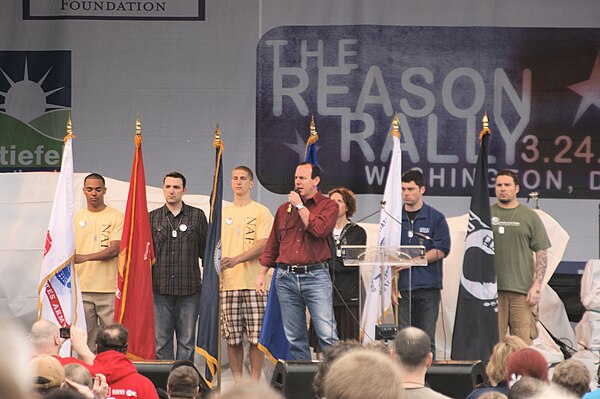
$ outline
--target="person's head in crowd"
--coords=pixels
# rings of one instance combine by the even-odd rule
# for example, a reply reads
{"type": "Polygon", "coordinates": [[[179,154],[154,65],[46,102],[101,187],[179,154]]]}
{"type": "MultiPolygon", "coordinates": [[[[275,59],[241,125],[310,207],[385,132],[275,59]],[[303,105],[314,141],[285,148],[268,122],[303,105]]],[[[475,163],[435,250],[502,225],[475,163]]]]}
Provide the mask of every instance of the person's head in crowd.
{"type": "Polygon", "coordinates": [[[538,378],[524,376],[515,381],[511,385],[508,395],[509,399],[527,399],[531,398],[537,394],[546,384],[538,378]]]}
{"type": "Polygon", "coordinates": [[[53,391],[44,396],[43,399],[88,399],[87,397],[80,393],[73,390],[57,389],[53,391]]]}
{"type": "Polygon", "coordinates": [[[324,397],[324,380],[333,362],[346,353],[351,350],[361,348],[360,342],[353,340],[343,340],[337,342],[337,343],[324,349],[322,353],[323,359],[319,366],[313,382],[313,388],[318,397],[324,397]]]}
{"type": "Polygon", "coordinates": [[[388,399],[402,399],[405,395],[400,371],[394,361],[383,354],[368,349],[356,349],[348,352],[333,363],[325,378],[325,398],[330,399],[363,399],[367,398],[388,399]]]}
{"type": "Polygon", "coordinates": [[[393,355],[394,349],[393,347],[388,345],[382,341],[380,340],[376,340],[365,343],[363,346],[364,349],[372,350],[378,352],[379,352],[393,359],[394,357],[393,355]]]}
{"type": "Polygon", "coordinates": [[[589,391],[589,387],[591,380],[591,376],[586,366],[582,363],[574,359],[569,359],[558,364],[554,369],[552,377],[552,382],[564,388],[578,397],[581,397],[589,391]]]}
{"type": "Polygon", "coordinates": [[[486,368],[486,373],[492,386],[496,386],[500,384],[506,383],[506,368],[508,359],[511,354],[518,350],[527,348],[528,346],[520,337],[511,335],[504,338],[494,346],[492,354],[486,368]]]}
{"type": "Polygon", "coordinates": [[[43,355],[58,355],[60,347],[62,343],[58,326],[49,320],[39,320],[33,324],[30,335],[30,339],[33,346],[34,355],[38,356],[43,355]]]}
{"type": "Polygon", "coordinates": [[[200,397],[199,390],[200,383],[198,373],[193,367],[187,366],[182,366],[172,369],[168,377],[167,386],[167,392],[169,399],[196,399],[200,397]]]}
{"type": "Polygon", "coordinates": [[[26,333],[19,324],[12,320],[0,319],[0,323],[2,327],[3,338],[0,342],[0,398],[22,399],[29,396],[32,386],[32,375],[30,367],[31,354],[31,346],[26,333]]]}
{"type": "Polygon", "coordinates": [[[62,385],[62,390],[71,390],[82,395],[87,399],[103,399],[107,397],[109,387],[104,374],[98,373],[93,377],[89,373],[88,369],[81,365],[77,364],[67,364],[65,367],[65,381],[62,385]]]}
{"type": "Polygon", "coordinates": [[[209,396],[212,399],[284,399],[284,397],[278,392],[264,383],[259,383],[252,381],[244,381],[229,388],[218,394],[209,396]]]}
{"type": "Polygon", "coordinates": [[[549,382],[548,375],[548,363],[541,353],[532,348],[525,348],[514,352],[508,358],[506,370],[506,380],[510,389],[513,383],[521,377],[532,377],[547,383],[549,382]]]}
{"type": "Polygon", "coordinates": [[[60,362],[55,357],[46,355],[36,357],[31,361],[30,365],[33,376],[33,387],[35,391],[43,396],[45,396],[52,391],[60,388],[65,379],[65,372],[60,362]]]}
{"type": "Polygon", "coordinates": [[[99,329],[96,339],[97,351],[98,354],[111,350],[126,354],[128,347],[128,331],[122,324],[116,323],[99,329]]]}
{"type": "Polygon", "coordinates": [[[541,388],[534,394],[529,399],[577,399],[578,397],[572,393],[558,385],[554,384],[543,384],[541,388]]]}
{"type": "Polygon", "coordinates": [[[433,356],[431,352],[431,341],[429,336],[421,329],[414,327],[408,327],[400,330],[396,335],[394,343],[396,361],[402,369],[412,372],[421,370],[425,370],[431,365],[433,356]]]}
{"type": "Polygon", "coordinates": [[[79,384],[87,386],[90,388],[92,387],[92,378],[91,374],[87,368],[80,364],[75,363],[71,363],[64,366],[65,380],[69,380],[79,384]]]}
{"type": "Polygon", "coordinates": [[[485,392],[478,397],[480,399],[508,399],[508,397],[504,394],[500,392],[494,391],[487,391],[489,392],[485,392]]]}

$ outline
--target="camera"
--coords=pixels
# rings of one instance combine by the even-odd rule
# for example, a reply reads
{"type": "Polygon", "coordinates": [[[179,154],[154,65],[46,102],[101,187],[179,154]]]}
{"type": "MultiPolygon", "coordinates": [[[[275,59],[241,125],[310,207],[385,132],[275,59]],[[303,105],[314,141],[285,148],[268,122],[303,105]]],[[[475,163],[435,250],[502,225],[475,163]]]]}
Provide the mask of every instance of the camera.
{"type": "Polygon", "coordinates": [[[390,340],[394,340],[398,329],[395,324],[380,324],[376,325],[375,338],[377,340],[382,340],[386,341],[390,340]]]}
{"type": "Polygon", "coordinates": [[[60,338],[69,339],[70,339],[70,327],[61,327],[60,330],[60,338]]]}

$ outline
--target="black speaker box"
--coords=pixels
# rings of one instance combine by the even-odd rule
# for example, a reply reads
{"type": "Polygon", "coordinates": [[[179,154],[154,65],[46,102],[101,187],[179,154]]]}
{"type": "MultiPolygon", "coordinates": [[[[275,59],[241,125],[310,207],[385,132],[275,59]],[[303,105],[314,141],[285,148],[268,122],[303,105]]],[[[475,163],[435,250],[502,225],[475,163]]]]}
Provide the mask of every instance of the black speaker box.
{"type": "Polygon", "coordinates": [[[174,361],[133,361],[134,364],[138,372],[146,377],[151,380],[156,388],[161,388],[166,390],[168,377],[172,368],[174,361]]]}
{"type": "Polygon", "coordinates": [[[465,398],[478,385],[482,383],[486,380],[485,367],[481,361],[435,361],[426,373],[426,383],[430,388],[447,396],[454,398],[465,398]]]}
{"type": "Polygon", "coordinates": [[[313,381],[318,369],[320,361],[285,361],[279,360],[275,368],[271,381],[271,386],[282,393],[286,399],[316,399],[317,397],[313,389],[313,381]]]}

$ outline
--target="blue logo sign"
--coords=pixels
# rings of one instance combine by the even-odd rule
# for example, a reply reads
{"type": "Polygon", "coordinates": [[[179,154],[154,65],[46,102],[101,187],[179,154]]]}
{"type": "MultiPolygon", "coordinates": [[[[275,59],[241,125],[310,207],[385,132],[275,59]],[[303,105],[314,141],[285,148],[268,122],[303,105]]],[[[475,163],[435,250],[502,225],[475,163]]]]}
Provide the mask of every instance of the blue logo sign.
{"type": "Polygon", "coordinates": [[[66,126],[71,106],[71,51],[0,51],[0,172],[60,170],[63,139],[66,134],[66,126]]]}

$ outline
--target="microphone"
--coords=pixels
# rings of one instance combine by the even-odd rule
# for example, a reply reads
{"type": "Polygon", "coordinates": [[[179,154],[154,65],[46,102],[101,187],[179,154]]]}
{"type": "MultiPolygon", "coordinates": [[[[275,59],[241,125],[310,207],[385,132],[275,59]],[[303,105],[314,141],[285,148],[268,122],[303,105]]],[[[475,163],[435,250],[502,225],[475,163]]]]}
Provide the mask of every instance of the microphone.
{"type": "Polygon", "coordinates": [[[414,231],[412,231],[413,234],[422,239],[430,241],[434,241],[431,237],[422,233],[414,231]]]}
{"type": "MultiPolygon", "coordinates": [[[[291,202],[290,202],[287,209],[287,213],[290,214],[292,210],[293,206],[291,202]]],[[[296,189],[292,190],[300,195],[300,190],[298,188],[294,188],[296,189]]]]}
{"type": "Polygon", "coordinates": [[[386,201],[382,200],[380,203],[382,207],[382,210],[396,222],[404,229],[418,237],[424,240],[426,240],[430,241],[434,243],[434,241],[431,237],[427,235],[410,229],[396,219],[390,214],[385,210],[386,201]]]}

